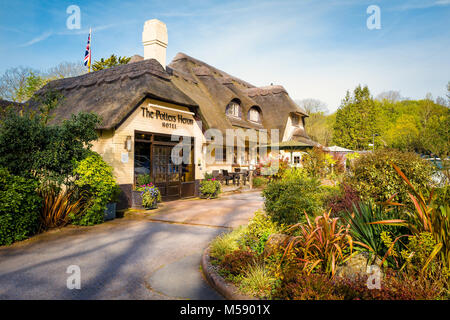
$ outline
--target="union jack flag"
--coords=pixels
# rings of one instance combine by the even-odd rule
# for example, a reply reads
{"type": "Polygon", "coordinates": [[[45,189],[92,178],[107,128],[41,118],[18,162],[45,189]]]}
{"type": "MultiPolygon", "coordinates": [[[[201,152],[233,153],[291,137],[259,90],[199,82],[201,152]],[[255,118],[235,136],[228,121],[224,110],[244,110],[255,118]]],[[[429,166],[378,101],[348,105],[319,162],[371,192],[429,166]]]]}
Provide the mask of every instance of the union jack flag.
{"type": "Polygon", "coordinates": [[[91,28],[90,30],[88,40],[85,53],[84,61],[84,65],[89,67],[90,70],[91,62],[91,28]]]}

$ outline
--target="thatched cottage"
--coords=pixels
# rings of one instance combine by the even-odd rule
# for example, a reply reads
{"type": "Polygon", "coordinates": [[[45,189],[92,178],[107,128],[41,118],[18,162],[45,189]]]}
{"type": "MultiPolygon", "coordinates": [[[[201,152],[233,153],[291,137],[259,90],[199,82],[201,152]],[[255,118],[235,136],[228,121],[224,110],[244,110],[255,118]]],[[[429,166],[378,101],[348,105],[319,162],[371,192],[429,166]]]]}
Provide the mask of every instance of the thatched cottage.
{"type": "MultiPolygon", "coordinates": [[[[249,139],[244,142],[243,152],[238,152],[238,148],[234,145],[222,152],[212,147],[212,161],[207,161],[207,145],[219,145],[216,137],[212,138],[207,135],[208,128],[224,134],[230,129],[253,130],[258,133],[267,131],[272,139],[276,128],[278,135],[278,142],[297,141],[306,146],[314,145],[307,135],[304,128],[306,112],[294,103],[282,86],[257,87],[185,54],[180,52],[166,67],[167,28],[161,21],[153,19],[145,22],[143,34],[144,56],[133,56],[128,64],[69,78],[52,81],[35,94],[42,95],[50,90],[57,91],[64,97],[54,112],[54,121],[60,121],[79,111],[96,112],[104,120],[98,128],[99,138],[94,147],[113,168],[116,177],[125,195],[124,206],[131,206],[131,192],[135,187],[137,177],[142,174],[150,174],[162,193],[164,200],[193,196],[197,193],[198,181],[214,169],[225,169],[231,171],[236,167],[252,168],[259,160],[249,153],[249,139]],[[181,164],[173,160],[174,148],[182,140],[182,151],[175,152],[184,158],[181,164]]],[[[229,147],[224,136],[224,148],[229,147]]]]}

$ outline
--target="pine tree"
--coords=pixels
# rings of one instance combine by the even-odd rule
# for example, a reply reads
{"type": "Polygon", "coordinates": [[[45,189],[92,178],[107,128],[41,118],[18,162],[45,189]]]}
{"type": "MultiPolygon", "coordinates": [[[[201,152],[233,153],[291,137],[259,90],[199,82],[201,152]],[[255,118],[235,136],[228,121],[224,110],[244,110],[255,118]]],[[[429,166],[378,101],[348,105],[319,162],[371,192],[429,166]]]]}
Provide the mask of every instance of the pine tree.
{"type": "Polygon", "coordinates": [[[92,66],[93,71],[97,71],[113,67],[119,65],[126,64],[130,61],[131,57],[125,57],[127,56],[121,57],[119,55],[118,59],[116,55],[112,54],[109,58],[106,59],[102,58],[98,61],[95,61],[93,65],[92,66]]]}
{"type": "Polygon", "coordinates": [[[333,142],[339,146],[355,150],[367,149],[372,141],[373,134],[376,134],[378,130],[377,117],[377,105],[374,101],[367,86],[361,87],[360,85],[355,88],[352,96],[348,90],[336,114],[336,121],[333,130],[333,142]]]}

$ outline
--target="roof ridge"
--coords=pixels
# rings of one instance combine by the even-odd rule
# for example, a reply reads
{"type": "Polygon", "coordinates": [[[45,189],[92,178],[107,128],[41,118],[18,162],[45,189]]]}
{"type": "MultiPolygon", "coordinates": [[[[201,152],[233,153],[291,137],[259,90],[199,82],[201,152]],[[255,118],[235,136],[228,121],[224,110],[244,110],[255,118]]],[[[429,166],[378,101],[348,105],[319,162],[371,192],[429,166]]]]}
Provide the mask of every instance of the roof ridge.
{"type": "Polygon", "coordinates": [[[241,79],[231,75],[222,70],[219,69],[203,61],[197,59],[182,52],[178,52],[174,58],[169,66],[174,62],[179,60],[186,59],[191,61],[195,63],[208,68],[212,70],[213,72],[218,73],[223,77],[232,79],[244,86],[253,88],[255,86],[241,79]]]}
{"type": "Polygon", "coordinates": [[[130,64],[119,65],[104,69],[83,74],[79,76],[64,78],[51,81],[37,92],[37,94],[49,88],[60,90],[70,90],[82,87],[87,87],[105,82],[110,83],[115,81],[124,79],[126,77],[131,79],[139,77],[145,74],[149,74],[170,82],[170,75],[162,67],[156,59],[147,59],[142,61],[138,61],[130,64]]]}
{"type": "Polygon", "coordinates": [[[283,86],[279,85],[268,85],[270,86],[265,86],[252,88],[246,89],[246,93],[251,97],[257,96],[261,96],[259,95],[265,96],[269,94],[275,94],[284,93],[288,94],[286,90],[283,86]]]}

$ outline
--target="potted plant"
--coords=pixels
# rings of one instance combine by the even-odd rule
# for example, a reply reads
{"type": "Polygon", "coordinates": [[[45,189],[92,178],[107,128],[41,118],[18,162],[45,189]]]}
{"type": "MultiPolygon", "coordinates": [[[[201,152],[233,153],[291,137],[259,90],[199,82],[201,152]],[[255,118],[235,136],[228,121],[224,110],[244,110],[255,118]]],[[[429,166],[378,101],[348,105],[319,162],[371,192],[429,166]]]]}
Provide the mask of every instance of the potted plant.
{"type": "Polygon", "coordinates": [[[152,180],[150,174],[141,174],[136,177],[136,184],[134,190],[132,190],[131,195],[131,202],[132,200],[131,207],[134,208],[141,209],[143,208],[142,201],[142,194],[141,196],[142,191],[140,187],[144,185],[146,185],[152,183],[152,180]]]}
{"type": "Polygon", "coordinates": [[[218,196],[221,192],[221,183],[214,178],[210,178],[212,179],[206,179],[200,182],[200,194],[201,198],[205,198],[210,199],[217,198],[218,196]]]}
{"type": "Polygon", "coordinates": [[[117,187],[113,190],[111,198],[109,204],[108,202],[104,211],[104,219],[105,221],[115,219],[116,217],[116,206],[118,198],[121,192],[120,188],[118,187],[117,187]]]}
{"type": "Polygon", "coordinates": [[[151,183],[143,185],[140,185],[136,190],[141,192],[142,204],[143,207],[147,209],[155,209],[157,208],[157,204],[161,201],[161,195],[159,189],[151,183]]]}

